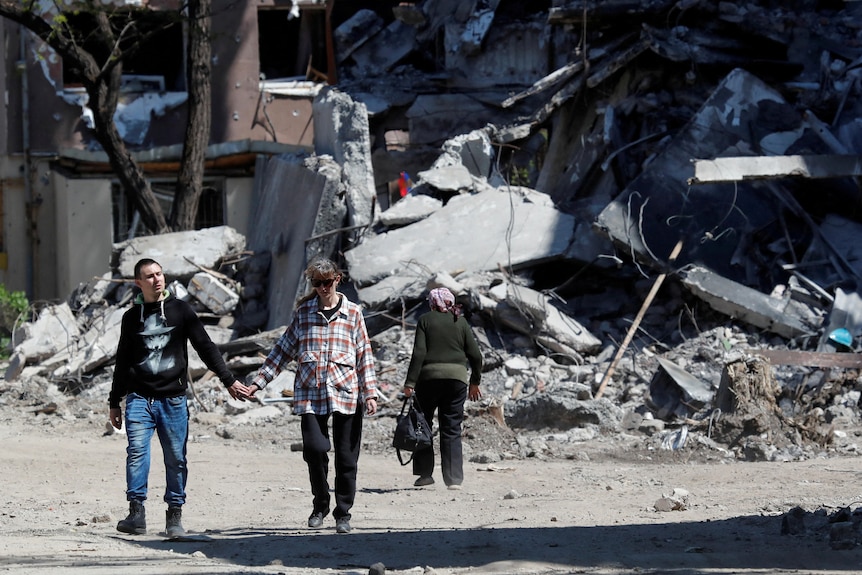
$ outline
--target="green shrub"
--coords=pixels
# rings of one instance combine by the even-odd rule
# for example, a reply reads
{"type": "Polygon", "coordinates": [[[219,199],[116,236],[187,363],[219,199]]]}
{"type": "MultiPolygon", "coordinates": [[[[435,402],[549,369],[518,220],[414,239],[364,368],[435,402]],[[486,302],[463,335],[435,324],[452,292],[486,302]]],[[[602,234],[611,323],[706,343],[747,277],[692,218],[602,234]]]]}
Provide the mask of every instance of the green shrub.
{"type": "Polygon", "coordinates": [[[27,320],[27,312],[29,308],[29,302],[24,291],[7,291],[4,285],[0,284],[0,331],[1,335],[10,336],[17,322],[27,320]]]}

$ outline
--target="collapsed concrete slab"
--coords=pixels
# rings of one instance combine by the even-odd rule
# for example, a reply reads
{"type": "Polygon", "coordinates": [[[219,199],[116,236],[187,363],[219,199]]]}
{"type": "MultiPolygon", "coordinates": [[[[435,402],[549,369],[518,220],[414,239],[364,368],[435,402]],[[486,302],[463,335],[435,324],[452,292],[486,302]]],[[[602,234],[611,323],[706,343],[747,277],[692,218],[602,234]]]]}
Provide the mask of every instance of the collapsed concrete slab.
{"type": "Polygon", "coordinates": [[[687,183],[694,177],[692,160],[696,158],[714,158],[727,156],[784,155],[791,149],[796,153],[820,153],[820,148],[812,149],[813,139],[804,140],[805,129],[799,113],[775,90],[748,72],[737,69],[728,74],[686,126],[625,190],[606,206],[596,219],[597,229],[645,262],[660,261],[682,236],[686,246],[679,258],[679,264],[697,262],[725,277],[749,285],[752,274],[735,259],[753,231],[766,226],[777,218],[776,211],[780,206],[767,186],[757,181],[740,181],[726,184],[714,183],[692,186],[687,183]]]}
{"type": "Polygon", "coordinates": [[[573,240],[574,217],[558,211],[546,195],[527,188],[512,187],[507,189],[488,188],[480,193],[453,197],[444,207],[424,220],[380,235],[367,238],[363,243],[345,253],[352,279],[362,285],[374,283],[398,272],[410,262],[436,272],[495,270],[500,266],[522,266],[562,257],[573,240]]]}
{"type": "Polygon", "coordinates": [[[574,361],[580,354],[597,352],[602,342],[585,327],[572,317],[565,314],[553,304],[553,300],[540,292],[521,286],[509,286],[505,302],[499,303],[495,311],[495,317],[502,323],[515,330],[530,336],[543,346],[574,361]]]}
{"type": "Polygon", "coordinates": [[[413,51],[416,45],[416,29],[400,20],[395,20],[352,52],[351,57],[355,64],[355,73],[378,76],[392,69],[413,51]]]}
{"type": "Polygon", "coordinates": [[[383,28],[384,22],[372,9],[360,9],[338,27],[333,33],[337,62],[341,63],[359,47],[383,28]]]}
{"type": "Polygon", "coordinates": [[[499,4],[500,0],[488,0],[477,7],[465,24],[463,32],[460,34],[458,44],[454,46],[450,46],[451,52],[456,53],[464,52],[471,55],[479,52],[494,19],[495,12],[499,4]]]}
{"type": "Polygon", "coordinates": [[[378,218],[380,223],[388,227],[398,227],[414,223],[428,217],[443,207],[443,201],[424,194],[408,194],[388,209],[380,213],[378,218]]]}
{"type": "Polygon", "coordinates": [[[421,298],[426,289],[426,283],[427,279],[424,275],[420,277],[404,273],[390,276],[372,285],[357,290],[360,301],[366,306],[373,309],[385,308],[396,302],[414,301],[421,298]]]}
{"type": "Polygon", "coordinates": [[[862,158],[855,155],[836,155],[808,156],[792,155],[786,156],[731,157],[709,160],[695,160],[694,165],[694,176],[691,183],[696,184],[708,182],[731,182],[740,180],[795,177],[814,178],[833,178],[849,176],[856,177],[862,176],[862,158]]]}
{"type": "Polygon", "coordinates": [[[459,164],[429,169],[418,173],[419,183],[426,184],[440,191],[460,193],[471,191],[473,187],[473,180],[469,171],[465,166],[459,164]]]}
{"type": "Polygon", "coordinates": [[[820,330],[823,320],[823,313],[788,297],[773,297],[725,278],[703,267],[692,266],[679,272],[680,278],[684,286],[715,310],[759,328],[763,329],[787,338],[802,336],[813,336],[820,330]]]}
{"type": "Polygon", "coordinates": [[[168,280],[177,279],[186,281],[202,268],[214,269],[225,255],[242,251],[246,246],[246,238],[230,226],[218,226],[195,231],[177,232],[136,238],[114,245],[116,272],[124,278],[134,278],[134,265],[140,258],[152,258],[160,263],[168,280]]]}

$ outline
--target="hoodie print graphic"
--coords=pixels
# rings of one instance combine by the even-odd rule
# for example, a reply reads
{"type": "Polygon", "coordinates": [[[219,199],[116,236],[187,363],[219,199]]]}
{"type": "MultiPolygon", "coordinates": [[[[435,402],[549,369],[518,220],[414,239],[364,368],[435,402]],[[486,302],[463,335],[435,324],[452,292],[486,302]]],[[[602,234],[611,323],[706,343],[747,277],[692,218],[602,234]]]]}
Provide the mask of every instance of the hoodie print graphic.
{"type": "Polygon", "coordinates": [[[174,367],[176,360],[172,355],[165,356],[164,352],[171,338],[171,332],[175,329],[166,325],[164,314],[155,313],[145,318],[143,330],[138,334],[142,339],[148,354],[139,365],[142,371],[153,374],[161,373],[174,367]]]}

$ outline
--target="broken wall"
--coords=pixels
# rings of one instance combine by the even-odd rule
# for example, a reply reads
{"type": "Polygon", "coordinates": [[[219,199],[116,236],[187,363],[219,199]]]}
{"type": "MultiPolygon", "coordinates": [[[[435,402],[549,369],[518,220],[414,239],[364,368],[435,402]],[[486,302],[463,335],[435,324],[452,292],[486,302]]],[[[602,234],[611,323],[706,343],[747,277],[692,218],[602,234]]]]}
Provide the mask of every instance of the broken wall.
{"type": "Polygon", "coordinates": [[[56,228],[44,228],[45,232],[55,231],[57,249],[56,254],[57,292],[69,294],[81,283],[102,275],[110,262],[113,240],[111,226],[104,224],[112,221],[112,186],[109,180],[69,179],[57,172],[52,172],[53,187],[55,191],[56,211],[56,228]]]}
{"type": "Polygon", "coordinates": [[[304,294],[306,284],[303,272],[313,254],[330,255],[336,236],[330,235],[322,238],[323,244],[308,245],[307,240],[313,236],[318,228],[319,213],[344,217],[344,212],[333,205],[339,191],[340,171],[329,163],[312,160],[310,169],[306,164],[306,157],[283,155],[270,158],[259,157],[256,171],[254,199],[249,226],[248,246],[255,254],[269,253],[271,258],[267,287],[267,305],[269,313],[266,329],[272,329],[289,324],[297,298],[304,294]],[[321,205],[332,209],[321,210],[321,205]]]}
{"type": "Polygon", "coordinates": [[[460,88],[471,88],[530,85],[548,73],[550,42],[550,28],[546,21],[538,20],[527,22],[515,22],[494,25],[481,40],[489,49],[464,49],[471,41],[464,37],[469,34],[462,24],[451,22],[445,26],[445,67],[451,75],[451,84],[460,88]]]}
{"type": "MultiPolygon", "coordinates": [[[[56,207],[53,177],[33,177],[29,183],[22,176],[26,171],[22,155],[0,157],[0,193],[2,197],[2,250],[0,254],[0,282],[10,291],[24,291],[31,300],[55,300],[59,294],[57,266],[57,236],[55,230],[56,207]],[[31,227],[27,213],[34,217],[35,226],[31,227]]],[[[49,159],[40,159],[32,163],[32,174],[51,174],[49,159]]],[[[103,260],[101,270],[105,268],[103,260]]]]}

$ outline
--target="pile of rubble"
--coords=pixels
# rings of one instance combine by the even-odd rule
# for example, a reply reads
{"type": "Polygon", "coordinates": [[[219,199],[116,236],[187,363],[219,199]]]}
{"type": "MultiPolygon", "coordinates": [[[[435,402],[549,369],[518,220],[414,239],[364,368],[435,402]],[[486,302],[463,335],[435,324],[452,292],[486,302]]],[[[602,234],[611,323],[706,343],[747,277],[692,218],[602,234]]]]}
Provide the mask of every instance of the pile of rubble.
{"type": "MultiPolygon", "coordinates": [[[[862,260],[858,255],[859,155],[862,151],[862,3],[797,2],[779,7],[770,2],[718,3],[693,1],[508,3],[429,0],[398,5],[389,24],[362,10],[338,29],[339,87],[320,96],[328,103],[351,99],[362,106],[331,105],[337,115],[349,109],[370,141],[340,142],[353,153],[279,161],[298,170],[349,173],[327,181],[317,217],[302,210],[303,220],[326,223],[304,254],[265,249],[285,221],[268,222],[281,190],[260,200],[261,217],[250,241],[226,227],[133,240],[117,245],[110,272],[79,288],[65,303],[45,307],[15,335],[0,402],[45,413],[74,401],[102,417],[121,316],[132,296],[131,266],[143,255],[160,260],[176,294],[193,302],[236,375],[255,371],[283,328],[266,324],[289,315],[294,292],[302,292],[301,261],[316,252],[338,255],[347,270],[349,297],[363,304],[373,341],[385,404],[377,423],[368,423],[385,450],[412,345],[412,327],[430,287],[449,286],[464,306],[485,354],[484,400],[470,404],[466,432],[471,457],[589,457],[590,449],[608,442],[653,453],[700,450],[708,456],[775,461],[857,451],[861,362],[855,353],[862,330],[862,260]],[[360,205],[356,190],[388,185],[394,193],[360,205]],[[444,38],[446,77],[428,71],[444,38]],[[557,69],[535,82],[535,63],[552,61],[557,69]]],[[[193,409],[254,422],[280,417],[290,406],[291,373],[267,388],[260,405],[234,405],[192,356],[193,409]]]]}
{"type": "MultiPolygon", "coordinates": [[[[446,285],[460,294],[486,357],[483,400],[469,405],[465,434],[471,459],[485,462],[514,457],[588,458],[590,453],[616,447],[635,452],[693,450],[709,457],[733,457],[754,460],[796,459],[837,452],[854,453],[860,391],[855,370],[817,371],[774,367],[762,353],[787,348],[776,338],[769,339],[714,311],[691,311],[697,303],[674,283],[645,314],[632,345],[603,394],[597,393],[617,348],[611,343],[602,344],[564,308],[499,271],[454,278],[438,273],[430,285],[446,285]],[[678,320],[687,312],[688,327],[678,320]]],[[[132,267],[142,253],[151,255],[163,263],[171,291],[193,304],[234,372],[241,377],[256,371],[283,328],[241,336],[245,293],[259,291],[245,283],[250,262],[260,262],[245,250],[244,237],[228,227],[134,239],[116,246],[113,270],[76,290],[65,303],[43,307],[34,321],[23,324],[17,332],[0,399],[3,406],[30,413],[103,422],[121,316],[133,297],[132,267]]],[[[286,371],[262,393],[259,405],[231,401],[191,348],[191,407],[199,421],[217,423],[221,436],[237,436],[230,428],[288,420],[293,373],[286,371]]],[[[367,310],[383,397],[381,414],[366,427],[371,450],[386,450],[411,350],[413,319],[425,309],[416,305],[395,322],[385,311],[367,310]]]]}

